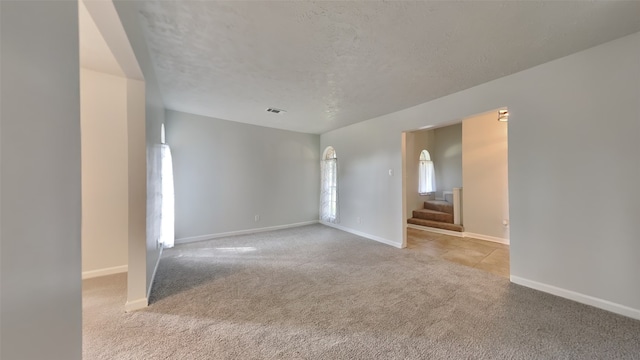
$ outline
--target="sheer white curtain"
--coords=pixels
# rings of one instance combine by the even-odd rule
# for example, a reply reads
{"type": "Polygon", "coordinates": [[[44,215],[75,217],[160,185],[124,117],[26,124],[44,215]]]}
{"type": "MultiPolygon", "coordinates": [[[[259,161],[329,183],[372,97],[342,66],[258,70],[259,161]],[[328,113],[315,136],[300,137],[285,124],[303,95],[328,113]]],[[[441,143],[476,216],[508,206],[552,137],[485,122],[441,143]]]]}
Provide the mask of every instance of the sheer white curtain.
{"type": "Polygon", "coordinates": [[[423,150],[420,155],[419,170],[419,194],[425,194],[435,192],[436,190],[435,173],[433,161],[431,161],[429,153],[425,150],[423,150]]]}
{"type": "Polygon", "coordinates": [[[171,151],[169,145],[165,144],[161,144],[161,191],[162,195],[161,224],[161,230],[160,234],[163,247],[170,248],[174,246],[175,232],[174,195],[173,169],[171,151]]]}
{"type": "Polygon", "coordinates": [[[335,158],[335,152],[326,152],[325,158],[321,163],[321,183],[320,206],[320,220],[325,222],[334,223],[338,223],[337,190],[337,158],[335,158]]]}

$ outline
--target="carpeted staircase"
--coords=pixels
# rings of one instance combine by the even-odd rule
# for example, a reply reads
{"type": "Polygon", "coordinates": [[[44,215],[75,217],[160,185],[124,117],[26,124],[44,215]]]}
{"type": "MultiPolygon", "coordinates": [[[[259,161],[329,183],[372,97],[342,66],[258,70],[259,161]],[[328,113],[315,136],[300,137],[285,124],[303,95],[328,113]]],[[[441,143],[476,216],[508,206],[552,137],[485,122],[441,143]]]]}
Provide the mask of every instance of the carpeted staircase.
{"type": "Polygon", "coordinates": [[[447,201],[437,200],[428,200],[424,202],[424,208],[412,211],[414,216],[406,221],[411,224],[460,232],[464,231],[463,226],[454,224],[453,213],[453,205],[447,201]]]}

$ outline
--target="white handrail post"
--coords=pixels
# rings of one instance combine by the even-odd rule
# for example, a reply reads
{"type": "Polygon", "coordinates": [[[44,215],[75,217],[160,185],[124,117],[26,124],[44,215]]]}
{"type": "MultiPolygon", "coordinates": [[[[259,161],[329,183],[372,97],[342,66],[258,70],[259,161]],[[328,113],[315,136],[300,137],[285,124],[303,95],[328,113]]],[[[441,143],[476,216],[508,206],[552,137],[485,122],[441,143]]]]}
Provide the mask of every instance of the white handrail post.
{"type": "Polygon", "coordinates": [[[461,194],[462,189],[460,188],[453,188],[453,210],[454,224],[459,225],[463,224],[462,223],[462,219],[461,194]]]}

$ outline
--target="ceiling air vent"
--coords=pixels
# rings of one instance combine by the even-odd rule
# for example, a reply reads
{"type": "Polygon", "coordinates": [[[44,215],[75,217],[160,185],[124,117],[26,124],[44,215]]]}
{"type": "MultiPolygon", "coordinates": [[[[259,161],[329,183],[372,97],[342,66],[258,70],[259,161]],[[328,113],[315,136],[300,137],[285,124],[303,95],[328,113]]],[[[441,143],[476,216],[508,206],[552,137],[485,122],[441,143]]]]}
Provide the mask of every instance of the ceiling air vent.
{"type": "Polygon", "coordinates": [[[285,110],[274,108],[269,108],[265,110],[268,112],[270,112],[275,114],[279,114],[283,112],[287,112],[285,110]]]}

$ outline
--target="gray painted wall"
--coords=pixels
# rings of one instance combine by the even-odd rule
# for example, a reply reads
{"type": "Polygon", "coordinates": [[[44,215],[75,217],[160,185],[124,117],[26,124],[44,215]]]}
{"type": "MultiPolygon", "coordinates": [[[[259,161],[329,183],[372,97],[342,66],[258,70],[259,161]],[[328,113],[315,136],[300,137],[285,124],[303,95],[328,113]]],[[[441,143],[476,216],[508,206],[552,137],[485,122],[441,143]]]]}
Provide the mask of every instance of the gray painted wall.
{"type": "Polygon", "coordinates": [[[342,226],[385,239],[400,245],[403,237],[401,176],[388,176],[388,170],[401,171],[401,132],[436,125],[507,106],[511,114],[509,125],[509,162],[511,266],[512,276],[612,302],[632,310],[640,319],[640,288],[636,279],[640,270],[640,249],[635,224],[640,217],[640,193],[637,189],[640,179],[640,108],[637,101],[640,97],[640,32],[534,68],[407,109],[323,134],[320,146],[334,145],[340,157],[340,205],[342,226]],[[356,216],[362,216],[362,223],[356,223],[356,216]]]}
{"type": "MultiPolygon", "coordinates": [[[[436,142],[434,130],[421,130],[423,131],[407,132],[407,152],[406,156],[407,164],[406,168],[407,184],[407,212],[408,218],[412,217],[412,211],[424,207],[424,201],[434,197],[431,195],[420,195],[418,191],[419,181],[419,158],[422,150],[428,150],[433,161],[435,157],[436,142]]],[[[440,186],[436,178],[436,187],[440,186]]]]}
{"type": "Polygon", "coordinates": [[[635,309],[635,317],[640,319],[640,288],[637,276],[640,272],[640,245],[636,225],[640,215],[640,160],[640,104],[640,32],[632,35],[521,73],[508,80],[507,89],[519,84],[514,101],[507,102],[511,116],[509,123],[509,192],[512,275],[603,299],[635,309]]]}
{"type": "Polygon", "coordinates": [[[318,220],[320,147],[318,135],[298,133],[238,123],[167,110],[167,141],[171,147],[174,161],[176,221],[176,238],[180,239],[318,220]],[[254,219],[255,215],[261,216],[257,223],[254,219]]]}
{"type": "Polygon", "coordinates": [[[434,129],[435,147],[432,157],[434,164],[436,176],[436,185],[438,190],[436,194],[437,198],[442,198],[442,191],[452,191],[454,187],[462,187],[462,124],[456,124],[445,127],[434,129]]]}
{"type": "Polygon", "coordinates": [[[418,194],[418,167],[420,152],[425,149],[429,152],[434,163],[436,178],[436,192],[435,197],[442,198],[442,193],[444,189],[450,191],[455,187],[462,187],[462,127],[460,123],[440,128],[428,130],[413,131],[408,133],[409,136],[407,146],[407,167],[406,171],[408,191],[409,195],[407,199],[408,209],[412,210],[423,207],[423,202],[429,198],[429,196],[418,194]]]}
{"type": "Polygon", "coordinates": [[[338,205],[340,213],[340,226],[376,237],[382,238],[401,247],[402,241],[402,163],[401,154],[402,128],[390,122],[374,119],[326,133],[321,135],[321,149],[333,145],[338,155],[338,180],[339,192],[338,205]]]}
{"type": "Polygon", "coordinates": [[[0,223],[2,316],[0,330],[1,347],[0,356],[3,360],[37,360],[41,359],[72,360],[81,358],[81,188],[81,162],[78,27],[78,3],[73,1],[59,2],[1,1],[0,40],[2,49],[0,98],[1,102],[0,138],[1,210],[0,223]]]}

